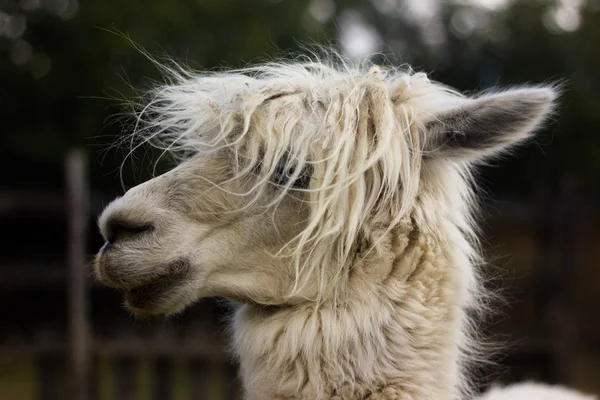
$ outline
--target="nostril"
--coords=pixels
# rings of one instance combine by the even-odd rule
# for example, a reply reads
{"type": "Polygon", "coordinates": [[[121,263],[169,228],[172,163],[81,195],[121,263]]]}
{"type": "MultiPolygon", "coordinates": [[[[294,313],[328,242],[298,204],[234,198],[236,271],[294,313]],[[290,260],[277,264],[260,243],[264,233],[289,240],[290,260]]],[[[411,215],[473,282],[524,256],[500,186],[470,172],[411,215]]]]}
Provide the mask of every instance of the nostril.
{"type": "Polygon", "coordinates": [[[110,220],[107,225],[107,233],[106,238],[109,243],[114,243],[121,240],[126,239],[149,231],[154,227],[150,224],[135,224],[127,221],[119,220],[110,220]]]}

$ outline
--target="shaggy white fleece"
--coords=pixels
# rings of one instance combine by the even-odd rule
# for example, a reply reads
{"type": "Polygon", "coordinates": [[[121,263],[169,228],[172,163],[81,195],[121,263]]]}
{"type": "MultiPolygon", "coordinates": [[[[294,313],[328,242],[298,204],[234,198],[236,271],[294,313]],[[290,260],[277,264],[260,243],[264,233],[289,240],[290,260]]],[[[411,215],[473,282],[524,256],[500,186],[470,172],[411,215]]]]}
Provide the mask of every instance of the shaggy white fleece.
{"type": "Polygon", "coordinates": [[[489,392],[482,396],[479,400],[597,400],[597,396],[581,393],[571,389],[560,386],[551,386],[530,382],[524,383],[516,384],[505,387],[494,387],[489,392]]]}

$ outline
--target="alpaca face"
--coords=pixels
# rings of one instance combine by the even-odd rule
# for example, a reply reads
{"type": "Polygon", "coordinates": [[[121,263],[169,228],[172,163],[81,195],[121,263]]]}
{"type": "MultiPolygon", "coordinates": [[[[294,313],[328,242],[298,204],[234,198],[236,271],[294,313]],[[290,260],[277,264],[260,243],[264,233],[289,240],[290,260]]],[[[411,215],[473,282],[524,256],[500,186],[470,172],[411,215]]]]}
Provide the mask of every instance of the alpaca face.
{"type": "MultiPolygon", "coordinates": [[[[248,208],[248,196],[244,194],[251,182],[231,181],[232,159],[225,156],[213,155],[194,157],[171,171],[131,189],[108,206],[100,217],[99,227],[107,242],[96,257],[95,270],[97,276],[104,284],[124,290],[127,307],[139,314],[169,314],[202,297],[217,296],[245,302],[264,304],[281,304],[293,281],[293,272],[289,258],[278,254],[283,246],[302,230],[308,210],[301,193],[284,198],[275,210],[264,205],[278,194],[275,185],[248,208]]],[[[300,295],[311,297],[310,288],[306,287],[300,295]]],[[[294,298],[285,298],[289,303],[294,298]]]]}
{"type": "Polygon", "coordinates": [[[177,77],[181,82],[159,89],[146,109],[154,117],[146,122],[150,140],[161,138],[163,148],[196,154],[171,171],[134,188],[108,206],[99,220],[100,229],[107,242],[94,261],[96,274],[103,283],[124,290],[128,308],[142,314],[167,314],[175,312],[201,297],[218,296],[253,304],[282,305],[352,296],[351,276],[365,278],[369,274],[352,273],[360,259],[389,252],[391,231],[404,219],[413,219],[420,230],[430,229],[434,237],[441,223],[454,225],[462,232],[470,230],[468,179],[470,165],[530,136],[550,110],[556,93],[550,88],[525,88],[468,99],[433,83],[422,74],[388,73],[375,67],[366,73],[311,64],[267,67],[257,77],[240,74],[177,77]]]}

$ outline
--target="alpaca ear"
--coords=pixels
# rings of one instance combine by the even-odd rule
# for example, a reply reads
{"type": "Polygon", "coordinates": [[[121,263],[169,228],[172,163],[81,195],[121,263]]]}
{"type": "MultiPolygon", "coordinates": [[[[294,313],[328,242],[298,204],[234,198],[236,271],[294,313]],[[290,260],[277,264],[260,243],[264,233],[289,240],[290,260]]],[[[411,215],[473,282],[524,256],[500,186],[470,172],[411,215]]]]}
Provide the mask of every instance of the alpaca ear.
{"type": "Polygon", "coordinates": [[[511,146],[530,137],[534,131],[552,111],[553,104],[557,96],[556,90],[549,87],[524,88],[486,95],[468,100],[466,104],[444,113],[425,125],[423,147],[425,158],[444,158],[465,161],[476,161],[495,155],[511,146]]]}

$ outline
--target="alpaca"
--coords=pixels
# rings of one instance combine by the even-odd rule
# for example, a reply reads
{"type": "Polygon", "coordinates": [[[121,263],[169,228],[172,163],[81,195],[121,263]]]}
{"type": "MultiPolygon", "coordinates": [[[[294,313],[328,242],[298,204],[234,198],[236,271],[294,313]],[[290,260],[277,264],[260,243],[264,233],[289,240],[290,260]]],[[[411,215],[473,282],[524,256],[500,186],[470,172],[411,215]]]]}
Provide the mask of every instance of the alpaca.
{"type": "Polygon", "coordinates": [[[504,388],[494,387],[479,400],[597,400],[596,396],[583,394],[567,388],[559,386],[549,386],[530,382],[509,386],[504,388]]]}
{"type": "Polygon", "coordinates": [[[468,360],[479,355],[471,317],[484,309],[485,297],[476,269],[480,263],[475,218],[477,210],[473,184],[473,167],[528,139],[552,111],[557,92],[552,86],[522,87],[468,97],[410,70],[318,60],[292,63],[277,63],[221,73],[198,74],[170,69],[170,82],[153,90],[137,116],[135,135],[181,160],[175,169],[135,187],[107,206],[98,221],[106,242],[94,261],[95,274],[102,283],[123,290],[127,308],[140,315],[171,315],[204,297],[220,297],[238,304],[231,322],[233,352],[238,358],[247,400],[288,399],[395,399],[452,400],[472,397],[465,372],[468,360]]]}

